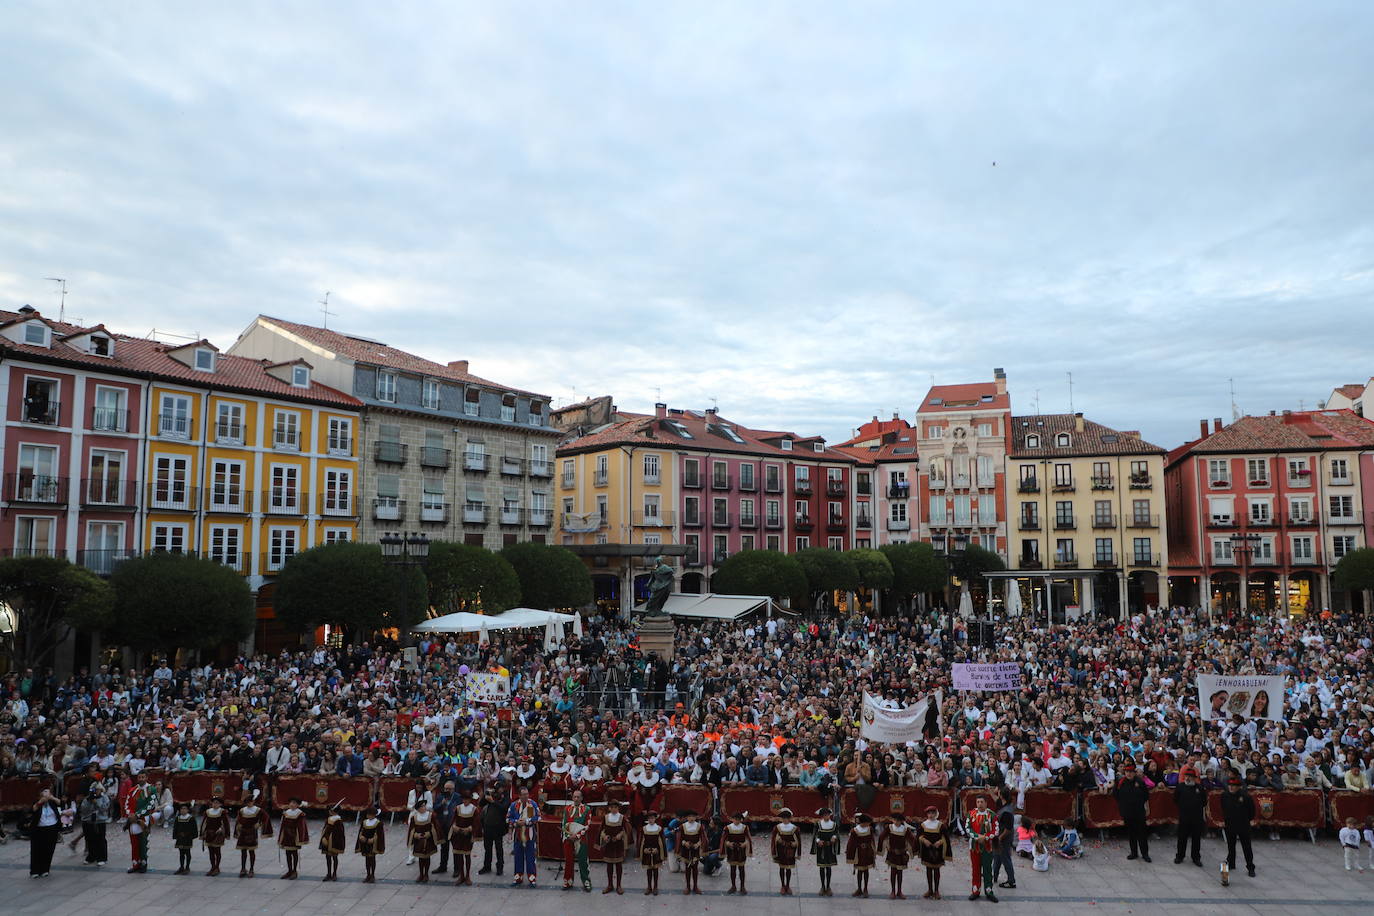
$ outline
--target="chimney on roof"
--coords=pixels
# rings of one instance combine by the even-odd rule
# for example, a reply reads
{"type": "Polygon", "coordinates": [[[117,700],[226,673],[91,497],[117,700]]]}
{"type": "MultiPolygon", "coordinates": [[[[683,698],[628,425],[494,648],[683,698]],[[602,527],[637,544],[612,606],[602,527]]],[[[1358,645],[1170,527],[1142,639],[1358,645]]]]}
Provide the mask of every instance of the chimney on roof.
{"type": "Polygon", "coordinates": [[[875,424],[879,422],[879,419],[877,415],[873,415],[872,420],[875,424]]]}
{"type": "Polygon", "coordinates": [[[456,360],[448,362],[448,368],[465,374],[469,373],[469,361],[465,359],[461,360],[456,360]]]}
{"type": "Polygon", "coordinates": [[[1006,375],[1003,368],[999,367],[994,369],[994,378],[996,385],[996,390],[998,395],[1003,395],[1007,394],[1006,375]]]}
{"type": "Polygon", "coordinates": [[[1080,411],[1074,414],[1074,418],[1075,431],[1080,433],[1084,431],[1084,420],[1083,415],[1080,411]]]}
{"type": "Polygon", "coordinates": [[[655,410],[655,414],[658,419],[666,418],[668,414],[668,408],[666,403],[658,402],[654,404],[655,410]]]}
{"type": "Polygon", "coordinates": [[[25,304],[18,309],[18,313],[28,315],[37,314],[37,310],[29,304],[25,304]]]}
{"type": "Polygon", "coordinates": [[[1138,430],[1122,430],[1118,433],[1124,437],[1137,440],[1141,438],[1141,432],[1138,430]]]}
{"type": "Polygon", "coordinates": [[[704,409],[704,415],[708,421],[714,421],[716,418],[717,411],[715,407],[704,409]]]}
{"type": "Polygon", "coordinates": [[[1268,411],[1268,416],[1272,417],[1276,416],[1276,412],[1273,408],[1268,411]]]}
{"type": "Polygon", "coordinates": [[[1223,422],[1221,418],[1213,418],[1213,432],[1218,433],[1222,430],[1223,426],[1223,422]]]}
{"type": "Polygon", "coordinates": [[[895,421],[900,419],[900,415],[898,411],[894,411],[893,414],[892,419],[895,421]]]}
{"type": "Polygon", "coordinates": [[[1203,439],[1208,438],[1209,432],[1207,420],[1204,418],[1200,420],[1200,438],[1203,439]]]}

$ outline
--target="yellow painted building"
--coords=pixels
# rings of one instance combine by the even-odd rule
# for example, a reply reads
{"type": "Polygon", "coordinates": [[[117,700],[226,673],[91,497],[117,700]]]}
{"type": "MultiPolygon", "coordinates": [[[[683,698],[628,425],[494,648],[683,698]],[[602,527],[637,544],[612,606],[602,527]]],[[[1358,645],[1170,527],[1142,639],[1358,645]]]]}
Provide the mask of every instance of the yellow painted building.
{"type": "Polygon", "coordinates": [[[357,538],[359,469],[355,446],[361,405],[349,396],[313,381],[309,364],[300,360],[276,365],[220,354],[206,341],[164,350],[168,363],[157,368],[150,389],[143,506],[142,549],[193,553],[229,565],[249,577],[264,606],[261,588],[294,553],[318,544],[357,538]]]}
{"type": "Polygon", "coordinates": [[[1013,417],[1008,458],[1009,526],[1012,530],[1011,574],[1021,580],[1023,606],[1033,609],[1089,613],[1095,610],[1131,612],[1168,602],[1168,552],[1165,541],[1167,526],[1163,479],[1165,450],[1142,440],[1137,432],[1114,430],[1074,414],[1013,417]]]}

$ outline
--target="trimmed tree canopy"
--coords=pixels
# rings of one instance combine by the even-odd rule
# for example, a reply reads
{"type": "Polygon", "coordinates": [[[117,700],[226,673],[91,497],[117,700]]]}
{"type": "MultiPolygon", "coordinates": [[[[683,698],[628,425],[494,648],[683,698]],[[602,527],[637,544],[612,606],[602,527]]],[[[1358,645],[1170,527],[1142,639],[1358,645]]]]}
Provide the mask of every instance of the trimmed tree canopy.
{"type": "Polygon", "coordinates": [[[885,555],[878,550],[867,548],[858,548],[848,551],[846,555],[854,565],[857,576],[857,583],[859,587],[873,589],[886,589],[892,586],[894,579],[893,566],[885,555]]]}
{"type": "Polygon", "coordinates": [[[444,614],[468,611],[496,614],[518,605],[521,600],[521,582],[511,564],[501,556],[480,546],[441,541],[431,542],[425,571],[428,582],[431,606],[444,614]]]}
{"type": "Polygon", "coordinates": [[[231,568],[213,561],[183,554],[159,552],[121,562],[115,569],[110,581],[115,593],[114,637],[120,642],[141,651],[173,651],[179,648],[210,649],[226,641],[242,641],[252,632],[255,620],[254,600],[246,579],[231,568]]]}
{"type": "Polygon", "coordinates": [[[822,547],[813,547],[797,551],[794,555],[801,566],[808,582],[808,591],[812,599],[812,606],[816,606],[816,600],[833,591],[851,591],[859,586],[859,576],[853,560],[846,554],[834,549],[822,547]]]}
{"type": "Polygon", "coordinates": [[[712,580],[712,591],[725,594],[767,596],[777,600],[802,600],[808,592],[807,578],[796,558],[773,550],[744,550],[731,555],[717,569],[712,580]]]}
{"type": "Polygon", "coordinates": [[[350,640],[391,626],[404,630],[424,619],[428,593],[424,573],[416,566],[394,566],[385,564],[379,545],[352,542],[338,542],[314,547],[290,557],[278,576],[274,597],[277,615],[288,626],[302,630],[325,624],[341,626],[350,640]]]}
{"type": "Polygon", "coordinates": [[[905,598],[942,589],[947,585],[947,571],[944,561],[937,557],[932,546],[924,542],[884,545],[878,549],[889,561],[893,570],[892,590],[897,595],[905,598]]]}
{"type": "Polygon", "coordinates": [[[1360,548],[1345,554],[1338,562],[1333,571],[1332,578],[1333,585],[1341,590],[1358,591],[1374,589],[1374,548],[1360,548]]]}
{"type": "Polygon", "coordinates": [[[952,562],[956,575],[962,580],[972,582],[979,580],[984,572],[997,571],[1005,569],[1005,564],[999,555],[980,546],[969,544],[961,556],[955,557],[952,562]]]}
{"type": "Polygon", "coordinates": [[[580,558],[562,546],[528,542],[523,542],[506,547],[498,554],[512,566],[519,580],[521,601],[527,606],[539,609],[578,608],[591,603],[594,595],[590,574],[580,558]]]}
{"type": "Polygon", "coordinates": [[[88,631],[102,629],[111,622],[114,596],[109,584],[88,570],[61,558],[34,556],[0,559],[0,601],[9,606],[15,616],[16,631],[11,652],[17,668],[36,665],[74,630],[88,631]]]}

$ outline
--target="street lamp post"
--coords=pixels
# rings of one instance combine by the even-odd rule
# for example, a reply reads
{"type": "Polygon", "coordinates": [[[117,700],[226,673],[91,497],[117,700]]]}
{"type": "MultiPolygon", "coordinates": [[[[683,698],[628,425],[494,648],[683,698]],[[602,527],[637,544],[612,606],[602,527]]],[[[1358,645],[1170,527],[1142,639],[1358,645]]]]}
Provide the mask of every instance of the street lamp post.
{"type": "MultiPolygon", "coordinates": [[[[386,532],[378,539],[385,565],[402,569],[423,566],[427,560],[430,544],[429,538],[421,532],[386,532]]],[[[409,599],[409,586],[408,577],[402,573],[400,589],[403,615],[409,599]]]]}
{"type": "Polygon", "coordinates": [[[942,553],[936,553],[937,557],[945,561],[947,573],[946,608],[948,619],[946,654],[949,658],[953,659],[954,637],[954,626],[956,611],[954,606],[951,602],[954,582],[954,574],[953,561],[960,559],[964,556],[969,539],[967,534],[960,533],[951,535],[946,542],[946,551],[942,553]]]}
{"type": "Polygon", "coordinates": [[[1233,553],[1242,555],[1242,576],[1240,586],[1240,610],[1242,615],[1248,614],[1248,590],[1249,582],[1248,578],[1249,560],[1258,542],[1262,539],[1261,535],[1253,533],[1231,535],[1229,539],[1233,548],[1233,553]]]}

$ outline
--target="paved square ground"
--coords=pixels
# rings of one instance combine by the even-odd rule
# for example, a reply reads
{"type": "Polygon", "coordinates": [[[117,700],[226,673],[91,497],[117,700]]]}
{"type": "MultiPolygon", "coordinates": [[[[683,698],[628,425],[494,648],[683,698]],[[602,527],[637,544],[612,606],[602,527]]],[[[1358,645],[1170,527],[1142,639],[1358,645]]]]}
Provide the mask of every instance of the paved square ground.
{"type": "MultiPolygon", "coordinates": [[[[1205,868],[1172,864],[1172,838],[1162,836],[1152,848],[1154,863],[1126,862],[1121,843],[1089,844],[1086,858],[1072,862],[1055,859],[1048,874],[1036,873],[1017,860],[1018,889],[1000,892],[1003,903],[969,902],[967,856],[956,843],[956,862],[945,868],[943,901],[923,901],[924,875],[918,868],[907,873],[908,901],[888,901],[886,873],[874,872],[869,899],[852,899],[853,877],[843,866],[835,870],[835,898],[819,898],[815,868],[808,863],[793,882],[798,896],[778,897],[776,873],[760,854],[750,868],[750,896],[742,898],[723,895],[728,876],[703,877],[701,897],[682,898],[680,876],[664,871],[660,897],[645,897],[643,877],[637,865],[626,868],[624,896],[600,894],[604,872],[593,864],[594,893],[561,890],[555,880],[557,863],[542,862],[538,887],[510,888],[509,855],[506,877],[476,876],[473,888],[453,888],[450,875],[435,876],[427,886],[413,884],[417,871],[394,846],[402,835],[399,825],[388,832],[394,850],[379,862],[377,885],[362,885],[362,861],[354,854],[343,858],[339,883],[322,884],[323,859],[313,848],[303,853],[302,877],[292,883],[278,879],[284,869],[271,843],[260,852],[257,878],[238,879],[238,854],[227,848],[220,877],[206,879],[207,858],[197,847],[191,876],[173,876],[178,861],[167,831],[154,831],[149,874],[127,875],[127,836],[116,828],[110,831],[111,862],[102,870],[87,865],[59,845],[49,879],[28,879],[28,843],[13,837],[0,850],[0,912],[87,916],[110,914],[221,916],[255,913],[314,913],[513,914],[536,916],[569,913],[624,914],[637,913],[851,914],[855,916],[917,911],[932,913],[994,911],[1048,913],[1264,913],[1268,914],[1374,912],[1374,872],[1345,872],[1336,840],[1324,837],[1317,845],[1295,838],[1256,840],[1258,875],[1253,880],[1240,871],[1226,889],[1220,885],[1216,866],[1225,846],[1215,837],[1204,842],[1205,868]]],[[[766,847],[766,836],[759,836],[755,848],[766,847]]],[[[311,820],[312,844],[319,822],[311,820]]]]}

